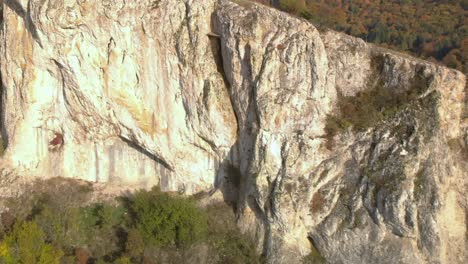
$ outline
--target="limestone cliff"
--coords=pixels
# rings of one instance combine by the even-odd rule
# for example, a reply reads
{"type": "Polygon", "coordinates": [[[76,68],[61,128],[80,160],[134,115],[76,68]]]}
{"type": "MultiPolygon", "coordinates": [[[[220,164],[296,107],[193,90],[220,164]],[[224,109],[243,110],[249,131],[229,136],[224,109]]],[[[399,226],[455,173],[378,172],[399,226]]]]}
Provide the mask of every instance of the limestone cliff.
{"type": "Polygon", "coordinates": [[[2,137],[7,147],[0,164],[0,196],[11,195],[14,184],[36,177],[63,176],[113,184],[144,187],[158,184],[165,190],[189,194],[204,191],[218,192],[236,209],[240,227],[255,238],[268,263],[296,263],[314,247],[331,263],[468,263],[467,200],[468,176],[466,78],[459,72],[377,47],[337,32],[320,32],[308,22],[271,9],[244,1],[210,0],[149,0],[135,1],[113,0],[4,0],[0,48],[2,88],[2,137]]]}

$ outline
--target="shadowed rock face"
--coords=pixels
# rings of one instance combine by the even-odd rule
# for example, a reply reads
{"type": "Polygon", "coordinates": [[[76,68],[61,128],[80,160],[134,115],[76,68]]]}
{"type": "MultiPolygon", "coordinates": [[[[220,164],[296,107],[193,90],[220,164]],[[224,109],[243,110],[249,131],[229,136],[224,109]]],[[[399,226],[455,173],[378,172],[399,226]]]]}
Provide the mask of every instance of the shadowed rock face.
{"type": "Polygon", "coordinates": [[[334,32],[318,32],[312,24],[262,6],[213,0],[107,1],[24,1],[4,1],[1,40],[2,112],[2,137],[8,147],[1,161],[0,196],[7,196],[15,192],[14,184],[35,177],[62,176],[145,188],[158,183],[164,190],[185,192],[218,191],[236,208],[240,227],[255,238],[268,263],[296,263],[311,250],[312,243],[330,263],[464,263],[468,262],[467,203],[467,162],[466,79],[462,73],[366,44],[361,40],[334,32]]]}

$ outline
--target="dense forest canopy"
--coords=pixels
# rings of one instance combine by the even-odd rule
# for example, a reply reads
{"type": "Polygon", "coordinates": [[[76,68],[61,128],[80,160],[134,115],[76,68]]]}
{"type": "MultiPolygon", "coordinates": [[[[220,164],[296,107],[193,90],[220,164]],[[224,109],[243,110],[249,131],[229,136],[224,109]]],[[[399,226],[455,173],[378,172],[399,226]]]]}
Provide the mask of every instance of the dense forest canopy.
{"type": "Polygon", "coordinates": [[[337,30],[389,48],[407,52],[425,59],[440,62],[448,66],[462,71],[466,74],[468,70],[467,60],[468,56],[468,0],[256,0],[254,1],[273,6],[307,19],[319,27],[337,30]]]}

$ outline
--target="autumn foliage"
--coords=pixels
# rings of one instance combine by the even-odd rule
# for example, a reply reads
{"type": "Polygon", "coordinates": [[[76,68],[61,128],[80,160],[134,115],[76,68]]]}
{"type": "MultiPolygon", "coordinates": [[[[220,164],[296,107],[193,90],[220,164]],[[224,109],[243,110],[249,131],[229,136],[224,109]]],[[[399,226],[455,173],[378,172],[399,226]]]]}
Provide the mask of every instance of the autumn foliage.
{"type": "Polygon", "coordinates": [[[6,201],[7,210],[0,214],[0,264],[24,264],[113,263],[118,264],[141,263],[153,264],[160,263],[259,263],[260,258],[251,239],[240,232],[237,227],[232,209],[224,203],[217,203],[203,207],[199,206],[196,198],[161,192],[157,186],[150,191],[142,190],[108,201],[94,201],[91,184],[65,179],[55,178],[43,182],[39,181],[23,195],[6,201]]]}
{"type": "Polygon", "coordinates": [[[442,63],[449,67],[457,69],[467,73],[468,45],[468,0],[442,0],[438,1],[428,0],[301,0],[275,0],[271,1],[253,0],[265,4],[270,4],[278,8],[309,20],[320,28],[329,28],[343,32],[386,47],[406,52],[436,62],[442,63]]]}

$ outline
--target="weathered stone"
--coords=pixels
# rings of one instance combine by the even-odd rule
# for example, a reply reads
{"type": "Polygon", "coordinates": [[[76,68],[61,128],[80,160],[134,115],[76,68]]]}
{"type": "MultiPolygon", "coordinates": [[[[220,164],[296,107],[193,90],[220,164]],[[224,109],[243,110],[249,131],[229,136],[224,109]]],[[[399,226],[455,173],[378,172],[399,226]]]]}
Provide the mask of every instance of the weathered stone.
{"type": "Polygon", "coordinates": [[[257,4],[238,4],[226,0],[84,1],[51,0],[47,1],[4,0],[1,37],[2,111],[2,137],[8,146],[1,161],[0,196],[13,195],[20,186],[34,177],[71,177],[113,185],[147,187],[158,184],[165,190],[189,194],[201,191],[220,191],[224,199],[236,208],[240,228],[255,238],[268,263],[296,263],[314,247],[331,263],[468,263],[467,210],[467,122],[466,77],[459,72],[368,44],[361,40],[332,31],[320,32],[308,22],[257,4]],[[348,122],[330,135],[329,124],[362,106],[370,112],[357,111],[362,119],[377,115],[361,126],[348,122]],[[353,100],[361,105],[342,105],[353,100]]]}

